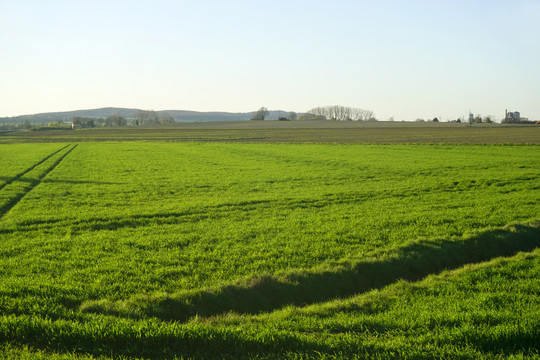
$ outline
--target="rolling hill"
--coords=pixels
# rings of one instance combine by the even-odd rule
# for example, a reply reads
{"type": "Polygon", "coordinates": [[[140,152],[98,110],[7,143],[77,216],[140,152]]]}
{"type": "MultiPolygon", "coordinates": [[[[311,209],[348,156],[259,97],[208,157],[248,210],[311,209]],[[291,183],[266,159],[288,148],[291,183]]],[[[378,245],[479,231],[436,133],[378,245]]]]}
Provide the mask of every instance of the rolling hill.
{"type": "MultiPolygon", "coordinates": [[[[0,121],[5,121],[11,123],[17,123],[27,121],[31,123],[44,123],[58,121],[71,122],[74,117],[105,118],[114,115],[119,115],[129,119],[135,118],[137,113],[141,109],[109,107],[94,109],[57,112],[51,112],[0,118],[0,121]]],[[[161,116],[167,114],[179,122],[202,121],[223,121],[250,120],[254,112],[241,113],[223,112],[203,112],[183,110],[165,110],[156,112],[161,116]]],[[[288,112],[280,110],[270,111],[268,119],[276,119],[282,116],[288,115],[288,112]]]]}

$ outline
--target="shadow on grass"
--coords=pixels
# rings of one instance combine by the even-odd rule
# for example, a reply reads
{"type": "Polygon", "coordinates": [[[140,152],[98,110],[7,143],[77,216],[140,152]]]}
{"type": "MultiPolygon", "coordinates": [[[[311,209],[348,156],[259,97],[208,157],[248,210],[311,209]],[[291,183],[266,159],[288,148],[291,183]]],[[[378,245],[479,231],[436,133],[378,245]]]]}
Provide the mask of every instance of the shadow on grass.
{"type": "MultiPolygon", "coordinates": [[[[185,222],[191,222],[222,218],[230,218],[232,213],[241,213],[243,217],[247,217],[250,211],[260,211],[264,208],[276,209],[280,208],[289,209],[319,209],[329,205],[355,203],[374,198],[380,194],[374,193],[350,194],[324,195],[320,198],[312,199],[282,199],[278,200],[258,199],[201,206],[175,212],[164,212],[149,214],[131,214],[127,216],[93,217],[82,219],[27,219],[9,228],[0,229],[0,233],[30,232],[38,229],[44,231],[57,231],[59,226],[69,227],[72,234],[76,234],[90,231],[115,230],[148,226],[177,224],[185,222]]],[[[81,184],[114,185],[117,183],[104,182],[51,180],[44,179],[42,183],[51,182],[81,184]]],[[[39,180],[27,179],[19,179],[30,183],[34,187],[39,184],[39,180]]],[[[401,196],[408,196],[411,194],[402,194],[401,196]]],[[[17,197],[14,202],[20,201],[17,197]]],[[[0,215],[3,210],[0,206],[0,215]]],[[[9,203],[6,207],[12,207],[9,203]]]]}
{"type": "MultiPolygon", "coordinates": [[[[78,184],[106,185],[119,185],[123,184],[119,182],[103,182],[99,181],[79,180],[63,180],[59,179],[55,180],[51,179],[43,179],[40,183],[60,183],[77,185],[78,184]]],[[[15,181],[24,182],[34,184],[38,180],[24,177],[19,177],[14,181],[13,178],[2,176],[0,176],[0,181],[4,181],[7,183],[11,183],[15,181]]]]}
{"type": "Polygon", "coordinates": [[[218,329],[207,326],[188,328],[173,326],[158,326],[154,323],[147,323],[107,321],[99,324],[95,322],[86,324],[74,322],[53,322],[49,320],[26,317],[12,317],[4,321],[0,330],[0,350],[3,340],[10,344],[64,354],[84,354],[99,357],[113,358],[176,359],[180,358],[199,359],[250,359],[264,356],[264,358],[282,358],[285,352],[312,355],[319,353],[331,354],[337,352],[331,346],[304,340],[292,334],[251,335],[247,336],[238,330],[218,329]]]}
{"type": "MultiPolygon", "coordinates": [[[[133,320],[122,317],[157,317],[163,320],[186,320],[192,315],[210,316],[227,312],[254,313],[273,310],[287,304],[307,304],[360,293],[373,288],[380,288],[401,279],[414,281],[441,270],[456,268],[468,263],[483,262],[499,256],[511,256],[521,251],[530,251],[540,245],[540,223],[528,226],[517,225],[501,229],[484,231],[473,236],[412,243],[380,256],[362,260],[333,271],[328,270],[316,273],[298,272],[276,277],[255,278],[244,283],[215,289],[208,289],[167,296],[141,297],[124,302],[110,303],[104,302],[88,303],[83,310],[121,316],[119,318],[109,317],[89,318],[79,321],[56,320],[28,315],[8,315],[0,319],[0,342],[63,354],[87,354],[97,357],[132,357],[154,359],[171,359],[181,357],[198,359],[277,358],[318,358],[323,354],[345,358],[357,355],[373,358],[398,357],[394,348],[364,343],[361,348],[310,340],[301,336],[271,329],[246,333],[234,327],[217,327],[201,324],[160,323],[154,319],[133,320]]],[[[517,332],[494,338],[480,334],[463,334],[463,341],[488,354],[530,354],[536,347],[537,332],[517,332]]],[[[432,358],[431,352],[424,358],[432,358]]]]}
{"type": "Polygon", "coordinates": [[[153,317],[168,321],[186,321],[195,316],[207,317],[232,312],[244,314],[252,314],[271,311],[287,305],[306,305],[354,295],[391,284],[401,279],[415,281],[427,276],[444,270],[457,268],[470,263],[484,262],[496,257],[513,255],[521,251],[530,251],[540,245],[540,224],[530,225],[517,225],[504,228],[484,231],[469,237],[416,242],[396,249],[379,257],[344,265],[337,269],[314,272],[298,272],[277,276],[266,276],[249,279],[243,283],[209,289],[203,289],[168,295],[141,296],[120,302],[111,302],[107,300],[89,301],[81,305],[81,311],[136,318],[153,317]]]}
{"type": "MultiPolygon", "coordinates": [[[[233,203],[225,203],[177,212],[164,212],[160,213],[131,215],[128,217],[93,217],[81,220],[48,219],[36,220],[32,219],[21,222],[12,228],[0,229],[0,233],[29,232],[37,229],[44,230],[57,230],[59,224],[70,228],[73,234],[91,231],[112,230],[116,230],[124,228],[135,228],[145,226],[175,224],[227,217],[232,213],[241,211],[244,212],[256,210],[257,205],[269,206],[273,203],[269,200],[252,200],[233,203]]],[[[96,183],[99,184],[109,184],[107,183],[96,183]]]]}

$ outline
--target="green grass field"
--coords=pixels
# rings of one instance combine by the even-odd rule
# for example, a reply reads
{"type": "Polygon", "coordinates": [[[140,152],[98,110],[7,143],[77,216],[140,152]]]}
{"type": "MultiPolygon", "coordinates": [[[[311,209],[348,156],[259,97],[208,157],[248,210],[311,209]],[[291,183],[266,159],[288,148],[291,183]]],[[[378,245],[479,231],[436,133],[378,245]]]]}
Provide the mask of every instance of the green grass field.
{"type": "MultiPolygon", "coordinates": [[[[0,357],[34,359],[142,358],[146,359],[217,358],[316,358],[421,359],[444,358],[538,358],[540,333],[540,205],[540,147],[536,145],[455,145],[450,137],[442,144],[390,144],[125,141],[60,141],[53,132],[48,142],[0,144],[0,357]]],[[[148,134],[132,133],[136,138],[149,140],[148,134]]]]}

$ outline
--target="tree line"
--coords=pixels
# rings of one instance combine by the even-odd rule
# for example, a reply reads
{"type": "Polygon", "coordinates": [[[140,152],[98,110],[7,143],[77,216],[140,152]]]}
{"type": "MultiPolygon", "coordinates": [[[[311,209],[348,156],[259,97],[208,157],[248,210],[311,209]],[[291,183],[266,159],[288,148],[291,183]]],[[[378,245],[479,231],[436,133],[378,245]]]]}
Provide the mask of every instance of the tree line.
{"type": "Polygon", "coordinates": [[[72,122],[75,127],[85,127],[89,128],[98,127],[116,127],[127,126],[128,124],[137,126],[142,125],[175,124],[175,119],[166,113],[160,115],[158,112],[151,110],[140,110],[136,113],[134,118],[127,119],[127,118],[118,114],[109,116],[106,118],[102,118],[82,117],[80,116],[74,117],[72,122]]]}
{"type": "Polygon", "coordinates": [[[331,106],[317,107],[310,110],[304,115],[304,119],[307,120],[313,119],[315,117],[325,120],[344,121],[376,121],[373,111],[360,108],[353,107],[349,107],[338,105],[331,106]]]}
{"type": "MultiPolygon", "coordinates": [[[[287,116],[282,116],[277,119],[280,120],[323,120],[346,121],[376,121],[373,111],[354,107],[349,107],[338,105],[333,106],[317,107],[310,110],[303,114],[298,115],[294,112],[290,112],[287,116]]],[[[267,107],[262,107],[254,113],[250,120],[264,120],[269,114],[267,107]]]]}

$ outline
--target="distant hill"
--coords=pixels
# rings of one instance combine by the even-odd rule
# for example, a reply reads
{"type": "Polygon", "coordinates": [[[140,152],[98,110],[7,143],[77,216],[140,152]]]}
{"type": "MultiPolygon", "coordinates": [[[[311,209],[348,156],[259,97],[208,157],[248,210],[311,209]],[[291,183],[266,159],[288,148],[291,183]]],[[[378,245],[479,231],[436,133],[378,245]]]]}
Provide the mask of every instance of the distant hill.
{"type": "MultiPolygon", "coordinates": [[[[0,121],[5,121],[11,123],[23,122],[28,120],[31,123],[44,123],[61,121],[66,122],[71,122],[74,117],[105,118],[114,115],[119,115],[129,119],[134,119],[137,115],[138,109],[107,107],[97,109],[81,110],[58,112],[52,112],[1,118],[0,121]]],[[[156,112],[161,116],[167,114],[179,122],[200,121],[225,121],[250,120],[255,112],[242,113],[220,112],[203,112],[183,110],[165,110],[156,112]]],[[[287,116],[289,112],[279,110],[274,111],[270,111],[267,120],[273,120],[277,119],[281,116],[287,116]]]]}

